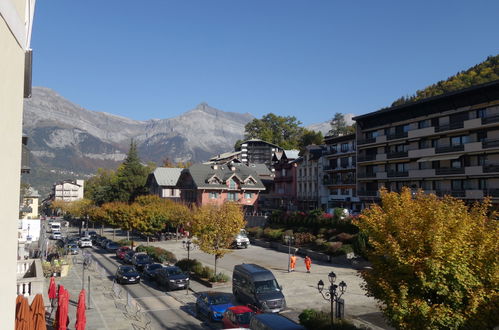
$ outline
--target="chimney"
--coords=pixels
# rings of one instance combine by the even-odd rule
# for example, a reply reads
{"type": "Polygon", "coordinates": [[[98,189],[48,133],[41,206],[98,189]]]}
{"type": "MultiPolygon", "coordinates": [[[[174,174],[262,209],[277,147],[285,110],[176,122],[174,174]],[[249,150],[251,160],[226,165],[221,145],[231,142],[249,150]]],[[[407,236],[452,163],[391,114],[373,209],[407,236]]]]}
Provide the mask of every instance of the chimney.
{"type": "Polygon", "coordinates": [[[236,167],[232,165],[231,168],[230,166],[231,171],[235,172],[236,171],[236,167]]]}
{"type": "Polygon", "coordinates": [[[218,165],[217,164],[213,164],[212,168],[215,170],[219,169],[218,168],[218,165]]]}

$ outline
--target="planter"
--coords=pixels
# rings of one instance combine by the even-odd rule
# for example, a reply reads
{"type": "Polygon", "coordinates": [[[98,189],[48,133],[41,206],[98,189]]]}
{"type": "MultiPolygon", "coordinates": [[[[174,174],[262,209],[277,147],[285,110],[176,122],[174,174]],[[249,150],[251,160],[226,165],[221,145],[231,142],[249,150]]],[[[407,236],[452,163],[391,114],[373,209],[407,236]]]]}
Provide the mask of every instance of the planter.
{"type": "Polygon", "coordinates": [[[231,286],[231,281],[223,282],[211,282],[206,279],[202,278],[199,277],[193,274],[191,275],[191,279],[192,279],[205,286],[212,288],[216,288],[227,287],[231,286]]]}
{"type": "Polygon", "coordinates": [[[61,268],[60,276],[62,277],[66,277],[67,276],[69,272],[69,267],[71,266],[67,265],[62,265],[61,268]]]}

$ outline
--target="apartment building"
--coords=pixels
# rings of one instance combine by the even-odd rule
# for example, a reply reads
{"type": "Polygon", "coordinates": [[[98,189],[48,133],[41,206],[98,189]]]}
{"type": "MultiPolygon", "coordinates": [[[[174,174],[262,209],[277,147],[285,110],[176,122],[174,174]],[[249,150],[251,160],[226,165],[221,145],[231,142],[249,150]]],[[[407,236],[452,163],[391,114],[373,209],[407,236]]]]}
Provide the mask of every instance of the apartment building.
{"type": "Polygon", "coordinates": [[[180,190],[177,186],[177,184],[183,169],[181,168],[177,168],[157,167],[153,172],[148,175],[146,182],[146,187],[148,187],[150,194],[159,196],[160,198],[164,198],[174,200],[180,200],[180,190]]]}
{"type": "Polygon", "coordinates": [[[311,145],[306,147],[302,157],[296,160],[297,168],[296,187],[297,191],[297,195],[296,197],[298,209],[303,210],[312,210],[319,207],[319,190],[322,184],[320,177],[320,166],[319,166],[323,151],[326,148],[323,146],[311,145]]]}
{"type": "Polygon", "coordinates": [[[399,191],[404,186],[425,191],[439,196],[450,195],[461,198],[470,202],[481,199],[485,196],[491,196],[494,203],[499,203],[499,80],[488,83],[403,105],[388,108],[356,117],[357,128],[357,194],[365,204],[378,200],[378,188],[385,187],[392,191],[399,191]]]}
{"type": "Polygon", "coordinates": [[[267,197],[269,202],[267,207],[271,209],[292,210],[296,210],[296,189],[297,163],[296,161],[299,157],[299,150],[283,150],[275,153],[272,160],[275,177],[273,181],[273,184],[267,197]]]}
{"type": "Polygon", "coordinates": [[[272,158],[275,152],[282,151],[283,149],[276,145],[259,139],[251,139],[242,142],[240,149],[235,152],[240,151],[240,159],[242,163],[247,165],[252,164],[264,164],[270,168],[272,164],[272,158]]]}
{"type": "Polygon", "coordinates": [[[52,200],[60,200],[70,202],[82,199],[84,196],[84,180],[66,180],[59,182],[55,183],[52,188],[52,200]]]}
{"type": "Polygon", "coordinates": [[[356,138],[355,134],[350,134],[336,137],[330,136],[326,136],[324,140],[325,144],[325,148],[322,159],[322,188],[320,191],[321,208],[329,211],[335,208],[345,208],[356,212],[360,211],[361,204],[356,192],[356,138]]]}

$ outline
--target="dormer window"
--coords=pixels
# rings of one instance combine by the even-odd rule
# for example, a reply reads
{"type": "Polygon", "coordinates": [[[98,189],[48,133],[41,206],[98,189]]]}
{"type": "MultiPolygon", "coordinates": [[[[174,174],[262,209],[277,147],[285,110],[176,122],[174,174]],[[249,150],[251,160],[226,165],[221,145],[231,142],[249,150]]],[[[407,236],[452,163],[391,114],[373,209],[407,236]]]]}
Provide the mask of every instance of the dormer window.
{"type": "Polygon", "coordinates": [[[229,189],[236,189],[237,187],[237,185],[234,179],[232,178],[230,178],[229,181],[229,189]]]}

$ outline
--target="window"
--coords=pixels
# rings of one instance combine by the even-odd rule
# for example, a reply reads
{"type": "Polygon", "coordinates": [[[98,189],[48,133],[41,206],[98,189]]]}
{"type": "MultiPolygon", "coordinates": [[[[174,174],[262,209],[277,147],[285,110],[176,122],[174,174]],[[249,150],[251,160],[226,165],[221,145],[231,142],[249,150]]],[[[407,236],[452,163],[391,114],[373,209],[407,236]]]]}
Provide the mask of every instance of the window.
{"type": "Polygon", "coordinates": [[[372,138],[376,138],[378,135],[378,131],[372,131],[364,133],[366,134],[366,138],[368,139],[372,138]]]}
{"type": "Polygon", "coordinates": [[[245,192],[244,195],[245,197],[243,198],[248,199],[252,199],[253,197],[253,193],[251,192],[245,192]]]}
{"type": "Polygon", "coordinates": [[[485,141],[487,137],[487,132],[485,131],[481,131],[483,132],[477,132],[477,142],[483,142],[485,141]]]}
{"type": "Polygon", "coordinates": [[[430,144],[428,140],[426,139],[422,139],[418,141],[418,145],[419,149],[424,149],[429,148],[430,144]]]}
{"type": "Polygon", "coordinates": [[[451,183],[452,190],[464,190],[464,180],[452,180],[451,183]]]}
{"type": "Polygon", "coordinates": [[[210,192],[209,194],[209,198],[212,199],[217,199],[219,197],[219,193],[217,192],[210,192]]]}
{"type": "Polygon", "coordinates": [[[396,166],[396,171],[399,172],[406,172],[407,170],[407,163],[397,163],[396,166]]]}
{"type": "Polygon", "coordinates": [[[455,159],[457,160],[452,160],[451,163],[451,168],[462,168],[462,161],[459,159],[455,159]]]}
{"type": "Polygon", "coordinates": [[[430,127],[430,121],[428,120],[422,120],[418,122],[418,129],[420,129],[430,127]]]}
{"type": "Polygon", "coordinates": [[[486,109],[484,108],[482,109],[477,109],[476,112],[476,118],[485,118],[486,116],[486,109]]]}
{"type": "Polygon", "coordinates": [[[457,146],[465,144],[469,142],[469,136],[453,136],[455,137],[451,137],[451,145],[453,146],[457,146]]]}
{"type": "Polygon", "coordinates": [[[341,163],[341,167],[344,168],[348,168],[349,164],[349,158],[347,157],[343,157],[343,159],[342,157],[340,161],[341,163]]]}
{"type": "Polygon", "coordinates": [[[484,166],[486,164],[487,160],[487,156],[485,155],[477,155],[477,165],[480,166],[484,166]]]}
{"type": "Polygon", "coordinates": [[[335,144],[336,145],[331,145],[331,146],[330,150],[334,152],[338,151],[337,150],[337,145],[335,144]]]}
{"type": "Polygon", "coordinates": [[[437,139],[432,139],[431,142],[431,147],[436,148],[439,146],[439,140],[437,139]]]}
{"type": "Polygon", "coordinates": [[[478,179],[478,189],[487,189],[487,179],[478,179]]]}
{"type": "Polygon", "coordinates": [[[236,189],[236,182],[231,178],[229,181],[229,189],[236,189]]]}
{"type": "Polygon", "coordinates": [[[228,200],[231,201],[237,201],[238,199],[238,193],[234,192],[229,192],[228,195],[228,200]]]}
{"type": "Polygon", "coordinates": [[[341,151],[343,152],[347,152],[349,149],[349,144],[347,143],[342,143],[341,146],[341,151]]]}
{"type": "Polygon", "coordinates": [[[348,189],[342,188],[341,191],[341,195],[348,195],[350,194],[350,190],[348,189]]]}

